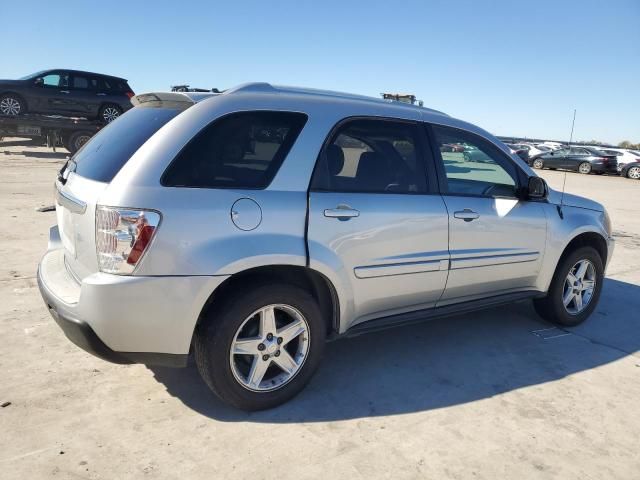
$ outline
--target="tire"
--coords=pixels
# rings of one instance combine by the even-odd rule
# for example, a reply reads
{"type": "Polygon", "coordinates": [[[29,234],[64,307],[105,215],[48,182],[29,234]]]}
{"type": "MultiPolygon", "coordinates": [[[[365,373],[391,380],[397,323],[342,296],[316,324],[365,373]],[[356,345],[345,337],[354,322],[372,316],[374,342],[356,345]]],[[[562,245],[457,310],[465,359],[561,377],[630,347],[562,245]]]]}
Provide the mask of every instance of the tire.
{"type": "Polygon", "coordinates": [[[587,174],[591,173],[592,169],[592,167],[590,163],[588,162],[583,162],[579,164],[578,168],[578,172],[582,174],[587,174]]]}
{"type": "MultiPolygon", "coordinates": [[[[544,298],[534,300],[534,307],[538,314],[547,321],[564,326],[575,326],[585,321],[596,307],[600,297],[604,278],[604,270],[603,261],[597,251],[592,247],[587,246],[578,248],[564,257],[559,263],[554,274],[549,290],[544,298]],[[582,310],[576,311],[576,304],[573,299],[565,308],[563,298],[571,295],[571,289],[568,289],[568,274],[574,270],[575,266],[586,260],[593,268],[593,279],[595,283],[593,290],[586,304],[583,303],[582,310]]],[[[586,298],[583,291],[580,298],[586,298]]]]}
{"type": "Polygon", "coordinates": [[[640,166],[633,166],[628,169],[626,173],[626,176],[631,179],[640,180],[640,166]]]}
{"type": "Polygon", "coordinates": [[[537,158],[533,160],[532,164],[533,168],[539,169],[543,169],[544,168],[544,164],[543,160],[537,158]]]}
{"type": "Polygon", "coordinates": [[[245,289],[215,305],[208,311],[196,330],[194,345],[196,363],[201,376],[212,391],[223,401],[239,409],[251,411],[273,408],[291,399],[303,389],[317,369],[321,359],[326,337],[326,326],[317,303],[310,294],[297,286],[285,284],[259,285],[249,290],[245,289]],[[290,341],[283,341],[281,346],[278,335],[284,331],[284,324],[299,314],[298,319],[293,321],[307,328],[290,341]],[[260,331],[263,316],[259,311],[268,310],[275,306],[276,331],[272,339],[264,335],[271,332],[260,331]],[[295,372],[290,376],[278,364],[292,359],[297,364],[295,372]],[[246,337],[242,351],[256,351],[256,354],[232,354],[232,346],[246,337]],[[264,372],[264,377],[257,375],[263,381],[250,382],[252,372],[260,370],[264,372]],[[267,356],[268,367],[262,363],[267,356]]]}
{"type": "Polygon", "coordinates": [[[18,95],[11,93],[0,96],[0,114],[3,115],[15,116],[25,114],[27,109],[24,100],[18,95]]]}
{"type": "Polygon", "coordinates": [[[73,155],[91,138],[92,134],[91,132],[81,131],[77,131],[72,134],[67,138],[63,139],[63,143],[64,147],[68,150],[71,155],[73,155]]]}
{"type": "Polygon", "coordinates": [[[98,113],[98,120],[106,124],[107,124],[113,121],[123,113],[122,108],[115,104],[105,104],[101,106],[101,107],[98,113]]]}

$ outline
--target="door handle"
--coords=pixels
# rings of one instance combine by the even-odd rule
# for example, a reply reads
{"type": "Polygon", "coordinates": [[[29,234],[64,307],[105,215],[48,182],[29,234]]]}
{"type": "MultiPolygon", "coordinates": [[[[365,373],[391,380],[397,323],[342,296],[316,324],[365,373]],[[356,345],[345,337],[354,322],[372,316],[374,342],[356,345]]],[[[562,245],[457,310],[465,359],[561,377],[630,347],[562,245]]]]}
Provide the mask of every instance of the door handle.
{"type": "Polygon", "coordinates": [[[71,93],[67,90],[61,90],[60,93],[62,93],[66,94],[71,93]]]}
{"type": "Polygon", "coordinates": [[[360,213],[358,210],[354,209],[347,205],[339,205],[333,209],[324,209],[324,216],[330,218],[336,218],[343,221],[350,219],[350,218],[359,217],[360,213]]]}
{"type": "Polygon", "coordinates": [[[106,93],[98,93],[95,95],[100,96],[106,96],[106,93]]]}
{"type": "Polygon", "coordinates": [[[462,219],[466,222],[469,222],[476,219],[480,217],[478,213],[466,208],[463,210],[454,212],[454,217],[458,219],[462,219]]]}

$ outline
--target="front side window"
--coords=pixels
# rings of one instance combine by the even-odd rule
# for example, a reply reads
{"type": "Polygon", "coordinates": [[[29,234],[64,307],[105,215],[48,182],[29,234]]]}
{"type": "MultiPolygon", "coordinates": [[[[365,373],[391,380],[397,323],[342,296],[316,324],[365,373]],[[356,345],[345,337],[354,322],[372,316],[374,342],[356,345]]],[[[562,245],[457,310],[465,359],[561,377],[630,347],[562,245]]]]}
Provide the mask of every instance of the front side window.
{"type": "Polygon", "coordinates": [[[476,135],[465,131],[449,127],[439,126],[433,126],[433,130],[437,148],[439,148],[446,178],[447,193],[456,195],[494,196],[502,196],[515,197],[517,190],[517,179],[516,167],[509,160],[496,146],[476,135]]]}
{"type": "Polygon", "coordinates": [[[55,87],[53,88],[62,87],[68,87],[68,75],[64,74],[56,73],[51,73],[42,77],[42,85],[46,87],[55,87]]]}
{"type": "Polygon", "coordinates": [[[421,155],[418,126],[414,124],[400,121],[376,120],[351,120],[342,126],[333,136],[321,155],[315,170],[312,185],[313,190],[370,193],[424,193],[426,189],[426,177],[421,155]]]}
{"type": "Polygon", "coordinates": [[[184,147],[165,172],[161,182],[164,186],[204,188],[243,188],[258,189],[265,188],[272,180],[306,122],[307,117],[303,113],[256,111],[230,114],[215,121],[203,129],[184,147]]]}

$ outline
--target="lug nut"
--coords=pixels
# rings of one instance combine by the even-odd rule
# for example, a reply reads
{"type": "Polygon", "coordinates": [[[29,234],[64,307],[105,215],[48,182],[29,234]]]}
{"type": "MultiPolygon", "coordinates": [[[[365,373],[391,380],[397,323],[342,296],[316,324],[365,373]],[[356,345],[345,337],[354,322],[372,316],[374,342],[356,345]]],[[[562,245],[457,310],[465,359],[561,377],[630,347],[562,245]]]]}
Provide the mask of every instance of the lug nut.
{"type": "Polygon", "coordinates": [[[273,334],[269,333],[268,335],[267,333],[267,340],[271,341],[273,338],[273,334]]]}
{"type": "Polygon", "coordinates": [[[283,337],[278,337],[277,342],[279,345],[283,343],[283,337]]]}
{"type": "Polygon", "coordinates": [[[280,355],[280,351],[279,350],[275,352],[275,356],[278,357],[280,355]]]}
{"type": "Polygon", "coordinates": [[[258,348],[259,351],[263,351],[265,349],[265,345],[261,343],[260,343],[257,348],[258,348]]]}
{"type": "Polygon", "coordinates": [[[267,361],[269,359],[269,355],[266,355],[266,354],[262,356],[263,361],[267,361]]]}

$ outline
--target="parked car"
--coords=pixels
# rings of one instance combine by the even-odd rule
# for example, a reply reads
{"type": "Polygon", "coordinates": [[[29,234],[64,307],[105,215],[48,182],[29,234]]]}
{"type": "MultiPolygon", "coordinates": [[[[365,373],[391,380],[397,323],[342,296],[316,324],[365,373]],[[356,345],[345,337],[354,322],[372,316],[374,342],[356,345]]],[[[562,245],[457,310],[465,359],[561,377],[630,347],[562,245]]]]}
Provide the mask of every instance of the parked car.
{"type": "Polygon", "coordinates": [[[555,150],[549,146],[542,144],[536,144],[535,146],[540,152],[545,153],[555,150]]]}
{"type": "Polygon", "coordinates": [[[609,155],[595,148],[581,147],[570,147],[539,155],[529,158],[529,164],[535,168],[539,169],[544,168],[556,168],[576,171],[583,174],[596,173],[617,173],[617,164],[615,155],[609,155]]]}
{"type": "Polygon", "coordinates": [[[205,383],[227,403],[246,410],[270,408],[289,400],[303,388],[319,365],[326,340],[532,297],[541,317],[568,327],[582,323],[595,309],[601,292],[605,267],[613,251],[610,220],[602,205],[587,199],[553,191],[524,162],[511,155],[501,142],[480,128],[430,109],[360,96],[262,84],[248,84],[219,94],[154,93],[135,96],[135,107],[94,136],[63,168],[56,183],[57,226],[51,228],[48,250],[40,262],[37,278],[47,308],[70,340],[89,352],[113,362],[184,366],[191,351],[205,383]],[[451,145],[467,145],[491,160],[478,165],[464,160],[465,151],[452,151],[451,145]]]}
{"type": "Polygon", "coordinates": [[[99,119],[107,124],[132,107],[130,100],[134,94],[126,79],[88,72],[60,69],[37,72],[17,80],[0,80],[0,115],[21,115],[27,113],[85,117],[91,119],[99,119]]]}
{"type": "Polygon", "coordinates": [[[612,148],[606,147],[602,147],[598,149],[608,155],[612,155],[616,156],[617,165],[617,169],[620,173],[626,164],[635,162],[640,161],[640,155],[635,154],[631,151],[626,149],[612,148]]]}
{"type": "Polygon", "coordinates": [[[505,143],[505,145],[509,148],[510,152],[510,153],[518,155],[520,158],[526,162],[528,159],[529,155],[527,150],[519,148],[516,144],[505,143]]]}
{"type": "Polygon", "coordinates": [[[624,164],[620,170],[620,175],[631,179],[640,180],[640,160],[636,160],[638,161],[631,162],[624,164]]]}
{"type": "Polygon", "coordinates": [[[521,143],[517,144],[514,144],[514,148],[515,147],[519,150],[524,150],[527,152],[527,156],[528,158],[545,153],[545,151],[531,144],[521,143]]]}

